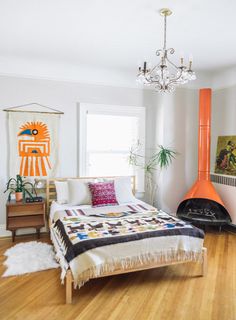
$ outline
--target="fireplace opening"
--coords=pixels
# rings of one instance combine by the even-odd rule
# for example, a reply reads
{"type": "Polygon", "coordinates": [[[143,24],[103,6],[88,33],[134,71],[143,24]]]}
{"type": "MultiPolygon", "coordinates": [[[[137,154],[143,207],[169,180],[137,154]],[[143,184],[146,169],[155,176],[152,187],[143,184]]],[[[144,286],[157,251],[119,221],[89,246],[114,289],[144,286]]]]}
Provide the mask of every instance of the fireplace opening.
{"type": "Polygon", "coordinates": [[[228,224],[231,220],[230,216],[224,206],[217,202],[212,200],[201,198],[190,198],[181,202],[177,210],[177,214],[181,219],[192,222],[197,224],[210,225],[222,226],[228,224]]]}

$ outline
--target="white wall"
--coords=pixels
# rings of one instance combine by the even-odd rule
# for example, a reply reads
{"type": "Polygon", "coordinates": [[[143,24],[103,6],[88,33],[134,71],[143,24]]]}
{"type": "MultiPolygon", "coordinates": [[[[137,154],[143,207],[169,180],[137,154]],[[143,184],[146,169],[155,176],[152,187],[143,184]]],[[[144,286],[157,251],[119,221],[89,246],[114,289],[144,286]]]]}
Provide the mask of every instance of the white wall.
{"type": "MultiPolygon", "coordinates": [[[[77,147],[77,102],[107,104],[118,105],[145,106],[148,98],[143,96],[143,90],[139,89],[112,87],[64,82],[11,77],[0,76],[0,94],[1,110],[7,107],[19,105],[32,102],[37,102],[44,105],[59,109],[65,113],[61,119],[60,142],[60,169],[59,176],[76,176],[78,170],[77,147]]],[[[5,224],[5,206],[6,196],[3,192],[8,178],[8,159],[7,136],[7,113],[0,111],[0,126],[1,130],[0,139],[0,144],[1,148],[0,155],[0,225],[5,224]]]]}
{"type": "MultiPolygon", "coordinates": [[[[214,172],[214,166],[216,158],[217,140],[219,136],[230,135],[228,136],[236,135],[236,85],[225,88],[217,89],[213,91],[212,110],[212,136],[211,159],[211,171],[214,172]]],[[[215,184],[220,195],[226,206],[230,214],[234,224],[236,224],[236,209],[235,205],[236,193],[236,188],[225,185],[219,185],[215,184]]],[[[235,69],[235,76],[236,74],[236,67],[235,69]]],[[[218,77],[218,82],[220,81],[218,77]]]]}
{"type": "Polygon", "coordinates": [[[236,117],[236,85],[228,88],[214,90],[213,94],[212,105],[212,145],[211,152],[212,150],[211,157],[211,170],[214,171],[214,165],[216,156],[217,140],[218,136],[230,135],[236,135],[236,125],[235,121],[236,117]]]}
{"type": "Polygon", "coordinates": [[[211,87],[212,83],[212,74],[205,72],[197,72],[197,80],[189,83],[179,88],[172,94],[159,94],[155,92],[145,91],[144,96],[147,96],[147,119],[146,148],[149,153],[158,145],[162,145],[176,150],[178,154],[172,164],[168,169],[156,172],[156,181],[158,185],[156,200],[157,207],[169,212],[175,212],[184,195],[195,181],[197,177],[198,147],[198,89],[206,87],[211,87]]]}
{"type": "Polygon", "coordinates": [[[211,73],[211,75],[212,87],[216,90],[231,87],[236,85],[236,64],[235,66],[231,66],[227,68],[221,69],[211,73]]]}
{"type": "Polygon", "coordinates": [[[156,205],[160,208],[169,212],[175,212],[182,198],[196,178],[197,172],[197,135],[198,99],[198,90],[192,89],[182,89],[176,89],[175,94],[169,95],[157,95],[153,94],[152,104],[148,110],[147,124],[149,125],[150,131],[147,135],[147,148],[151,149],[158,145],[162,145],[176,150],[178,154],[170,167],[159,174],[158,171],[156,175],[156,181],[158,185],[157,196],[157,201],[156,205]]]}

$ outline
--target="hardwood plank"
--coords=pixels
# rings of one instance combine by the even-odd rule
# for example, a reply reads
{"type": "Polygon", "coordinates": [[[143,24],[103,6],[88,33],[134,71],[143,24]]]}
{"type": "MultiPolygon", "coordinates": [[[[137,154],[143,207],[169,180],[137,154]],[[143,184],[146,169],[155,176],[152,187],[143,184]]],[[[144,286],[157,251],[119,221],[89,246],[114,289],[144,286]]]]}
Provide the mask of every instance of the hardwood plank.
{"type": "MultiPolygon", "coordinates": [[[[163,320],[176,319],[180,320],[195,319],[206,320],[210,319],[236,320],[236,235],[224,232],[220,233],[209,231],[206,235],[205,245],[208,250],[208,271],[206,277],[201,277],[201,265],[192,263],[171,266],[92,280],[79,290],[73,291],[73,305],[65,305],[65,286],[60,285],[60,269],[39,272],[17,277],[0,278],[0,319],[29,319],[34,320],[43,319],[88,320],[92,319],[101,320],[163,320]]],[[[11,239],[0,239],[0,274],[4,273],[3,263],[5,259],[3,255],[6,249],[12,246],[11,239]]],[[[34,236],[18,236],[16,242],[35,240],[34,236]]],[[[48,235],[42,235],[41,241],[50,242],[48,235]]]]}

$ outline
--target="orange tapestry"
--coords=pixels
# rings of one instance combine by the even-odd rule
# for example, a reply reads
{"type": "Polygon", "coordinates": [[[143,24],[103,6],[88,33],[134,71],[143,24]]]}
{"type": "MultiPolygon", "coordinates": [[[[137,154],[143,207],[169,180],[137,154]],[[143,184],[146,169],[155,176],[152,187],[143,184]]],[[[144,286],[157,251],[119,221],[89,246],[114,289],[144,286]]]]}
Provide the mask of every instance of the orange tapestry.
{"type": "Polygon", "coordinates": [[[20,176],[47,176],[50,169],[51,171],[51,165],[49,159],[51,151],[50,150],[50,134],[48,128],[46,124],[42,122],[33,122],[27,122],[20,127],[20,131],[18,134],[18,153],[21,159],[20,162],[20,176]]]}

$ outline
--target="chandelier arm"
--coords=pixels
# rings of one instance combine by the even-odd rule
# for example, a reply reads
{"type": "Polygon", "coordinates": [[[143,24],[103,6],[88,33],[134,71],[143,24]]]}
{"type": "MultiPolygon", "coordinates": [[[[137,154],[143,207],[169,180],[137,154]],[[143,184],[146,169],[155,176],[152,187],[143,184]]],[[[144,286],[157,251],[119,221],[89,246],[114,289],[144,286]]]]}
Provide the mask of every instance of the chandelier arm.
{"type": "Polygon", "coordinates": [[[174,48],[170,48],[166,49],[167,53],[174,54],[175,52],[174,48]]]}
{"type": "Polygon", "coordinates": [[[176,77],[170,80],[170,82],[174,82],[178,81],[181,77],[183,73],[182,70],[179,75],[179,76],[176,77]]]}
{"type": "Polygon", "coordinates": [[[163,49],[160,49],[156,50],[156,56],[161,56],[163,53],[163,49]]]}
{"type": "Polygon", "coordinates": [[[178,76],[171,79],[169,81],[170,84],[175,84],[173,83],[179,84],[179,82],[178,82],[182,76],[183,75],[183,71],[181,68],[180,74],[178,76]]]}
{"type": "Polygon", "coordinates": [[[170,61],[168,57],[166,57],[166,59],[171,65],[177,69],[178,69],[178,66],[174,64],[174,63],[170,61]]]}
{"type": "Polygon", "coordinates": [[[157,86],[160,91],[162,89],[162,85],[157,81],[153,81],[152,84],[155,84],[156,88],[157,86]]]}
{"type": "Polygon", "coordinates": [[[177,81],[181,78],[182,74],[182,71],[181,74],[177,77],[173,79],[170,79],[169,84],[178,84],[176,85],[181,84],[177,81]]]}
{"type": "Polygon", "coordinates": [[[144,77],[146,81],[150,84],[151,84],[153,83],[154,82],[146,77],[144,77]]]}
{"type": "Polygon", "coordinates": [[[150,78],[149,83],[155,83],[156,84],[160,82],[160,76],[158,76],[158,79],[154,80],[156,78],[152,77],[150,78]]]}
{"type": "Polygon", "coordinates": [[[160,77],[158,75],[158,80],[153,80],[153,78],[149,79],[145,78],[149,83],[154,84],[152,83],[159,84],[160,77]]]}
{"type": "Polygon", "coordinates": [[[160,61],[157,65],[152,68],[149,73],[151,74],[153,72],[157,69],[158,69],[158,68],[161,64],[163,62],[160,61]]]}
{"type": "Polygon", "coordinates": [[[152,85],[153,85],[160,88],[161,87],[160,83],[156,82],[153,82],[152,85]]]}

